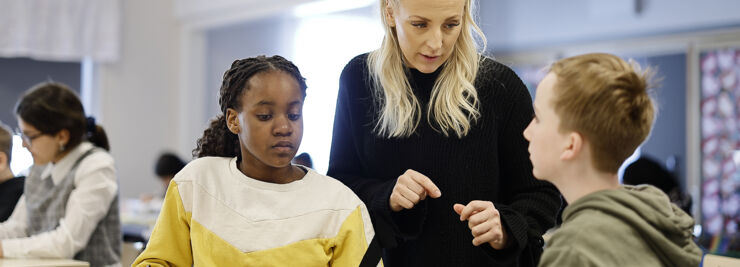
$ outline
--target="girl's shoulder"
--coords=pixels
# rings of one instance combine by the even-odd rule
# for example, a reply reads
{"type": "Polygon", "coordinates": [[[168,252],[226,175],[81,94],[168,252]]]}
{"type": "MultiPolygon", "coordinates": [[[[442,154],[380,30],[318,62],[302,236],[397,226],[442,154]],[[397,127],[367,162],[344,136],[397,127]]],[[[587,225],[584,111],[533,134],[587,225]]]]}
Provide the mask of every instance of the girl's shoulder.
{"type": "Polygon", "coordinates": [[[334,178],[319,173],[309,168],[306,178],[310,178],[310,189],[322,195],[325,199],[337,204],[346,205],[345,209],[353,209],[363,203],[353,191],[340,181],[334,178]]]}
{"type": "Polygon", "coordinates": [[[79,157],[83,157],[85,153],[90,152],[84,158],[80,159],[79,166],[78,168],[85,169],[91,169],[93,170],[101,168],[113,168],[114,164],[115,164],[114,159],[111,154],[107,151],[101,148],[95,147],[91,144],[84,141],[80,146],[82,152],[80,152],[79,157]]]}
{"type": "Polygon", "coordinates": [[[192,180],[198,177],[211,176],[229,172],[229,164],[235,158],[223,157],[201,157],[188,162],[185,167],[175,175],[174,180],[181,181],[192,180]]]}

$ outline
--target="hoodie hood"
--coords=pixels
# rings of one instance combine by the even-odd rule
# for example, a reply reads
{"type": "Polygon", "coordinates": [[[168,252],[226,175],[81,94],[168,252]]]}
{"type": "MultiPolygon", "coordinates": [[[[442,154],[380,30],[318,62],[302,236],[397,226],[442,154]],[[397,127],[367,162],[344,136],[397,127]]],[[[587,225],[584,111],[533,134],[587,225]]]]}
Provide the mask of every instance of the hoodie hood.
{"type": "Polygon", "coordinates": [[[618,218],[635,229],[651,247],[662,262],[668,263],[672,266],[679,266],[695,262],[694,266],[698,266],[702,252],[693,240],[694,219],[670,202],[669,198],[659,189],[653,186],[648,185],[630,186],[626,185],[614,190],[606,190],[592,193],[577,200],[566,208],[563,213],[563,222],[567,221],[571,217],[583,210],[598,210],[608,215],[618,218]]]}

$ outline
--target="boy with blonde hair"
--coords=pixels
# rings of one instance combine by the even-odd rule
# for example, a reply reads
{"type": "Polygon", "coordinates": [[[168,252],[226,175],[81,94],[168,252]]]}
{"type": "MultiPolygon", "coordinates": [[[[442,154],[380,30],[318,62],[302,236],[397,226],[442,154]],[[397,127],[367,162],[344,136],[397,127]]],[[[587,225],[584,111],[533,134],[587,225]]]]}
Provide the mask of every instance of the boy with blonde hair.
{"type": "Polygon", "coordinates": [[[570,205],[563,212],[563,224],[548,242],[538,266],[699,266],[702,252],[692,238],[693,219],[670,202],[666,195],[653,186],[625,186],[618,184],[617,169],[649,135],[655,115],[654,102],[648,94],[648,74],[640,72],[638,68],[613,55],[607,54],[587,54],[560,60],[552,65],[549,72],[538,86],[534,103],[535,117],[523,133],[528,142],[534,177],[554,183],[570,205]]]}

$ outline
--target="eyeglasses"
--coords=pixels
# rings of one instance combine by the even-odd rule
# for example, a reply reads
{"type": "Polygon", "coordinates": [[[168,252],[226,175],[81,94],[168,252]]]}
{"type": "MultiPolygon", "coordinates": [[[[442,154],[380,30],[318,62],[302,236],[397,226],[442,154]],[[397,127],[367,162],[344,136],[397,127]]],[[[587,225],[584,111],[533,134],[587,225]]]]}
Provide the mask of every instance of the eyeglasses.
{"type": "Polygon", "coordinates": [[[16,129],[16,135],[19,135],[26,144],[31,145],[32,141],[37,138],[45,134],[43,133],[39,133],[32,135],[27,135],[18,129],[16,129]]]}

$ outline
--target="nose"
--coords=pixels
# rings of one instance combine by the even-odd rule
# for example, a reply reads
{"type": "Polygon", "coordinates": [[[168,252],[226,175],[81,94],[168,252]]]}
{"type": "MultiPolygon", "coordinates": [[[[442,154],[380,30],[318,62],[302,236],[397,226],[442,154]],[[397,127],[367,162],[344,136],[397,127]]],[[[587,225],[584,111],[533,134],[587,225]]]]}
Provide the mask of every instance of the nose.
{"type": "Polygon", "coordinates": [[[528,125],[523,132],[523,134],[524,138],[528,141],[531,141],[530,129],[532,126],[533,121],[534,123],[534,118],[528,125]]]}
{"type": "Polygon", "coordinates": [[[427,40],[426,44],[432,51],[436,53],[438,50],[442,48],[443,42],[443,34],[441,29],[435,29],[430,31],[430,35],[427,40]]]}
{"type": "Polygon", "coordinates": [[[285,116],[280,116],[274,120],[273,129],[273,134],[276,136],[290,136],[293,132],[293,126],[291,121],[289,120],[287,115],[283,115],[285,116]]]}

